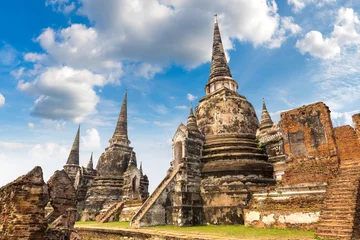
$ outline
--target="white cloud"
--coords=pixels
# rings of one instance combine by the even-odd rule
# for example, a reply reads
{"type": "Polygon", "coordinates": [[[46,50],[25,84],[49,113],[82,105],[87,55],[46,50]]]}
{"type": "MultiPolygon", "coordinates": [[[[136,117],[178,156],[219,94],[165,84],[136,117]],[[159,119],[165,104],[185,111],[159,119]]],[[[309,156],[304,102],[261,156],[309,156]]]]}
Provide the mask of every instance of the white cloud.
{"type": "Polygon", "coordinates": [[[18,53],[15,48],[14,48],[10,45],[6,43],[3,43],[2,46],[0,44],[0,65],[8,66],[15,65],[15,64],[17,61],[18,53]]]}
{"type": "Polygon", "coordinates": [[[349,49],[345,48],[339,57],[322,61],[319,66],[319,67],[314,70],[313,81],[316,85],[317,89],[317,96],[329,106],[331,110],[337,111],[344,110],[350,110],[348,109],[342,109],[349,106],[357,107],[357,104],[360,99],[360,70],[358,67],[360,64],[360,55],[359,50],[349,49]]]}
{"type": "Polygon", "coordinates": [[[60,12],[65,13],[63,14],[68,14],[73,11],[76,7],[74,2],[71,2],[70,4],[70,0],[46,0],[45,5],[48,6],[52,6],[53,11],[60,12]]]}
{"type": "Polygon", "coordinates": [[[133,122],[142,124],[146,124],[150,122],[149,121],[141,118],[135,117],[133,118],[133,122]]]}
{"type": "Polygon", "coordinates": [[[42,119],[41,122],[44,127],[53,129],[60,130],[65,128],[66,122],[62,120],[56,120],[46,119],[42,119]]]}
{"type": "MultiPolygon", "coordinates": [[[[69,27],[57,31],[48,27],[37,39],[44,50],[49,56],[50,60],[76,68],[87,67],[93,71],[98,70],[105,71],[105,62],[109,61],[118,64],[124,60],[139,64],[139,69],[134,73],[149,79],[161,71],[166,65],[174,63],[188,68],[192,68],[210,60],[213,27],[212,16],[214,12],[218,13],[225,51],[233,48],[232,41],[236,40],[252,42],[255,46],[279,47],[286,38],[298,32],[300,27],[293,23],[293,19],[289,17],[281,17],[277,12],[277,6],[274,0],[260,1],[237,0],[223,1],[187,1],[167,0],[161,1],[153,0],[143,1],[121,0],[112,1],[92,0],[81,0],[81,6],[78,12],[86,17],[93,23],[93,27],[88,27],[82,24],[73,24],[69,27]],[[241,5],[241,8],[232,8],[236,5],[241,5]]],[[[46,4],[54,6],[71,3],[66,0],[48,0],[46,4]]],[[[114,71],[107,68],[106,72],[114,71]]]]}
{"type": "Polygon", "coordinates": [[[59,119],[70,120],[77,123],[83,121],[85,117],[96,112],[96,106],[99,101],[99,98],[93,88],[96,86],[103,86],[106,82],[105,78],[101,75],[93,73],[87,70],[76,70],[69,67],[64,67],[60,68],[48,68],[31,82],[18,81],[18,90],[28,93],[37,97],[34,107],[31,114],[39,117],[51,119],[59,119]]]}
{"type": "Polygon", "coordinates": [[[187,99],[190,101],[192,101],[198,98],[196,97],[198,96],[191,95],[193,94],[188,93],[187,95],[187,99]]]}
{"type": "Polygon", "coordinates": [[[168,127],[173,125],[172,124],[168,122],[153,121],[154,124],[158,126],[164,127],[168,127]]]}
{"type": "Polygon", "coordinates": [[[360,110],[353,110],[355,111],[345,112],[331,112],[331,117],[334,127],[336,127],[344,125],[348,125],[353,126],[352,116],[355,114],[360,113],[360,110]]]}
{"type": "Polygon", "coordinates": [[[360,34],[358,30],[360,29],[360,23],[357,12],[356,14],[353,9],[349,8],[343,8],[343,7],[339,9],[334,28],[329,38],[323,38],[323,36],[320,32],[316,31],[312,31],[306,34],[303,39],[297,41],[296,46],[300,51],[303,55],[307,52],[313,56],[324,59],[332,58],[339,55],[344,48],[350,46],[358,46],[360,43],[360,34]]]}
{"type": "Polygon", "coordinates": [[[150,79],[154,77],[155,75],[156,74],[162,72],[163,70],[160,66],[152,65],[148,63],[143,63],[139,65],[135,71],[135,76],[138,76],[143,77],[146,79],[150,79]]]}
{"type": "Polygon", "coordinates": [[[23,74],[25,69],[24,67],[20,67],[19,69],[11,71],[11,72],[10,74],[17,79],[19,79],[23,74]]]}
{"type": "Polygon", "coordinates": [[[158,113],[163,115],[168,113],[168,111],[167,107],[162,104],[158,104],[160,105],[154,105],[150,106],[154,111],[158,113]]]}
{"type": "Polygon", "coordinates": [[[187,109],[187,106],[183,105],[179,105],[181,106],[175,106],[176,109],[187,109]]]}
{"type": "Polygon", "coordinates": [[[33,129],[35,128],[35,124],[31,122],[28,123],[28,128],[33,129]]]}
{"type": "Polygon", "coordinates": [[[101,150],[100,137],[99,132],[94,128],[90,129],[88,129],[85,136],[81,137],[82,143],[82,147],[81,145],[82,150],[87,151],[99,151],[101,150]]]}
{"type": "Polygon", "coordinates": [[[0,107],[2,107],[5,103],[5,98],[0,92],[0,107]]]}
{"type": "Polygon", "coordinates": [[[303,55],[307,52],[308,52],[313,56],[318,57],[323,59],[327,59],[335,56],[340,54],[340,48],[337,43],[335,39],[331,39],[327,38],[323,39],[323,37],[321,33],[317,31],[311,31],[305,35],[304,39],[297,41],[296,46],[300,51],[303,55]]]}
{"type": "Polygon", "coordinates": [[[37,62],[44,61],[46,58],[46,54],[42,54],[34,53],[31,52],[29,53],[24,54],[24,60],[30,62],[37,62]]]}
{"type": "Polygon", "coordinates": [[[296,13],[298,13],[302,11],[305,7],[311,4],[315,4],[318,7],[322,7],[326,4],[329,4],[336,3],[336,0],[288,0],[288,4],[293,6],[292,11],[296,13]]]}

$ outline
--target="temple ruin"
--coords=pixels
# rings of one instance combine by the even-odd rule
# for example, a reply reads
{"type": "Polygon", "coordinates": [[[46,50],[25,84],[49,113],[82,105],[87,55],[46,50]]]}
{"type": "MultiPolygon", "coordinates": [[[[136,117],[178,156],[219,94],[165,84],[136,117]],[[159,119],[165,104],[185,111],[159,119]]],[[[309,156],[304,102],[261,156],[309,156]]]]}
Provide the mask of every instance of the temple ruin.
{"type": "Polygon", "coordinates": [[[210,74],[205,90],[206,95],[200,99],[194,113],[191,107],[187,125],[180,124],[173,138],[173,158],[165,177],[132,219],[131,224],[134,228],[155,225],[167,225],[188,226],[210,224],[243,224],[256,227],[308,229],[316,229],[318,238],[333,239],[358,239],[360,235],[360,196],[360,113],[353,116],[354,128],[347,126],[333,128],[329,108],[322,102],[312,104],[281,113],[281,120],[277,123],[273,123],[263,98],[263,106],[260,123],[250,102],[237,92],[238,84],[232,77],[223,48],[218,23],[215,15],[213,47],[210,74]]]}
{"type": "Polygon", "coordinates": [[[127,126],[127,92],[125,94],[117,124],[109,145],[101,155],[94,170],[92,154],[86,168],[79,165],[80,126],[76,134],[74,142],[64,169],[55,173],[46,184],[43,179],[41,167],[35,167],[32,171],[0,189],[0,239],[59,239],[64,236],[78,239],[73,229],[75,220],[118,221],[130,221],[133,228],[157,225],[191,226],[213,224],[235,224],[263,228],[286,228],[315,230],[319,239],[360,239],[360,113],[352,116],[354,127],[348,125],[333,128],[330,110],[322,101],[280,113],[280,122],[274,123],[263,99],[260,123],[252,105],[244,96],[238,93],[238,84],[232,75],[225,56],[218,23],[215,15],[214,31],[210,74],[205,86],[205,94],[194,109],[191,105],[187,124],[180,123],[172,140],[172,158],[164,178],[150,196],[148,192],[149,181],[142,169],[142,164],[138,165],[135,153],[130,145],[127,126]],[[55,227],[46,230],[50,225],[55,227]]]}

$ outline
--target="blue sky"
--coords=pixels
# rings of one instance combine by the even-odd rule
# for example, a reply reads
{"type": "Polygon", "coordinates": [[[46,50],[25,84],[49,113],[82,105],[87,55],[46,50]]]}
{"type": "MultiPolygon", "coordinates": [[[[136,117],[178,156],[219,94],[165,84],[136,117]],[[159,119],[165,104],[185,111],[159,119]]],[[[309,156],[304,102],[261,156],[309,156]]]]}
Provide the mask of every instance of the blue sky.
{"type": "Polygon", "coordinates": [[[213,27],[213,14],[217,13],[224,45],[233,77],[239,83],[239,93],[245,95],[259,113],[261,109],[261,98],[264,97],[274,120],[279,120],[279,112],[322,100],[330,107],[334,125],[351,124],[351,115],[360,111],[359,47],[360,43],[360,2],[348,0],[287,0],[279,1],[251,0],[194,1],[186,0],[107,0],[50,0],[40,1],[15,0],[0,2],[0,161],[2,165],[0,186],[27,172],[35,165],[42,165],[46,179],[65,164],[78,124],[81,124],[81,145],[80,160],[82,165],[86,165],[92,151],[96,161],[105,148],[113,132],[125,90],[128,89],[129,135],[139,162],[143,162],[144,171],[149,177],[151,190],[157,185],[165,174],[171,160],[171,139],[178,125],[187,119],[191,100],[196,107],[199,98],[205,95],[204,88],[209,75],[213,27]]]}

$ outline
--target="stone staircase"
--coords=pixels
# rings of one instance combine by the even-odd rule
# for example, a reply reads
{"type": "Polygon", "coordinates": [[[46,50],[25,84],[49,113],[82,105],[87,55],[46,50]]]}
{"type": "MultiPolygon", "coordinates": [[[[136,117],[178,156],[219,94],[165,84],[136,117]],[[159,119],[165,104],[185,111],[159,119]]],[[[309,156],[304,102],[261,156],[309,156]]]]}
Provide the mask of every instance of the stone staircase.
{"type": "Polygon", "coordinates": [[[145,202],[139,210],[133,217],[131,220],[131,227],[133,228],[137,228],[141,227],[140,222],[147,212],[152,206],[171,181],[172,181],[179,171],[184,164],[182,163],[178,165],[177,165],[171,173],[166,176],[154,191],[145,202]]]}
{"type": "Polygon", "coordinates": [[[124,206],[124,202],[118,202],[113,204],[108,208],[100,215],[98,219],[99,223],[101,223],[108,222],[111,216],[118,211],[120,214],[124,206]]]}
{"type": "Polygon", "coordinates": [[[359,207],[360,203],[359,198],[360,194],[359,190],[360,182],[360,159],[352,160],[354,159],[348,159],[350,160],[343,161],[340,166],[338,176],[333,181],[329,183],[327,194],[324,204],[324,208],[322,209],[319,222],[317,228],[316,235],[323,239],[360,239],[358,235],[360,222],[359,221],[359,207]]]}

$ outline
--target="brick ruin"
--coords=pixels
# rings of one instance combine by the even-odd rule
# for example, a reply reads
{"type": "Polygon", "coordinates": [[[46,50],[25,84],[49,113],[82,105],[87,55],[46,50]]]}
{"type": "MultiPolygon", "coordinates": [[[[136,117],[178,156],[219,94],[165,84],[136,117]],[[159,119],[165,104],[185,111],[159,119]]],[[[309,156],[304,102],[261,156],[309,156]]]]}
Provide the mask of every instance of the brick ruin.
{"type": "Polygon", "coordinates": [[[79,158],[80,126],[78,130],[64,170],[72,181],[76,191],[78,218],[84,221],[102,220],[100,218],[106,216],[111,212],[117,216],[110,219],[114,220],[119,219],[119,213],[112,210],[123,201],[125,205],[123,211],[126,216],[129,212],[136,212],[149,195],[148,190],[149,181],[147,175],[143,174],[142,163],[138,169],[136,155],[128,140],[127,119],[127,92],[124,98],[119,116],[113,136],[109,141],[110,146],[105,149],[98,161],[96,169],[93,168],[93,156],[91,155],[88,165],[85,167],[79,167],[79,158]]]}
{"type": "Polygon", "coordinates": [[[132,219],[132,227],[170,224],[180,226],[211,224],[243,224],[247,226],[306,229],[316,229],[318,238],[335,239],[341,237],[345,239],[359,239],[360,199],[359,185],[360,179],[360,113],[353,116],[354,128],[347,126],[333,128],[329,108],[322,102],[312,104],[281,113],[281,120],[274,124],[263,100],[263,106],[260,124],[252,106],[245,97],[237,93],[238,85],[232,76],[225,57],[217,21],[215,16],[213,52],[209,80],[205,87],[206,96],[199,100],[200,104],[195,109],[195,115],[191,110],[187,126],[180,124],[173,138],[173,158],[164,180],[159,185],[132,219]]]}
{"type": "Polygon", "coordinates": [[[81,239],[73,229],[76,219],[76,193],[71,181],[67,174],[63,171],[56,171],[47,183],[44,182],[42,168],[37,166],[31,171],[12,182],[0,188],[0,239],[9,240],[31,239],[36,240],[81,239]],[[47,211],[50,207],[51,211],[47,211]]]}

